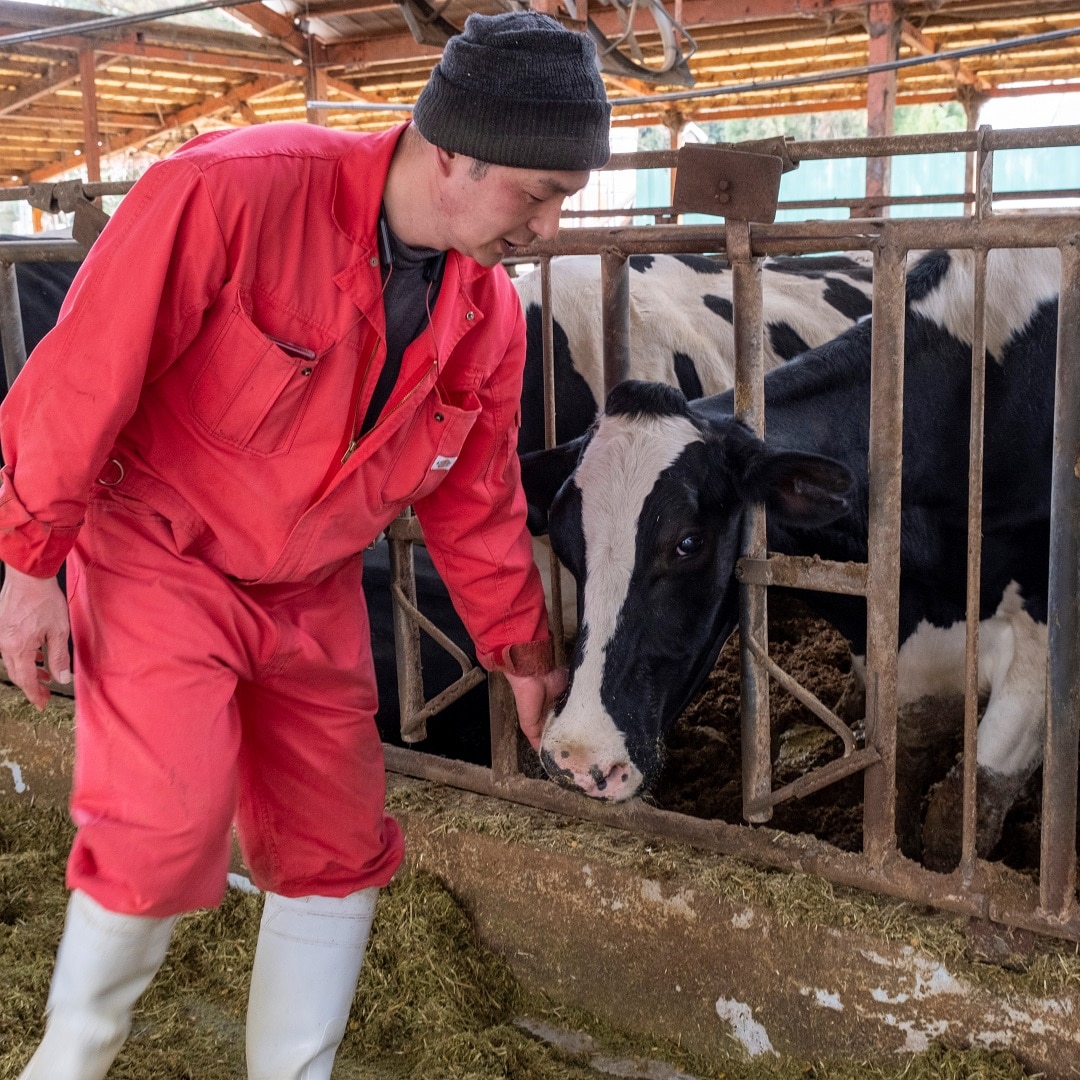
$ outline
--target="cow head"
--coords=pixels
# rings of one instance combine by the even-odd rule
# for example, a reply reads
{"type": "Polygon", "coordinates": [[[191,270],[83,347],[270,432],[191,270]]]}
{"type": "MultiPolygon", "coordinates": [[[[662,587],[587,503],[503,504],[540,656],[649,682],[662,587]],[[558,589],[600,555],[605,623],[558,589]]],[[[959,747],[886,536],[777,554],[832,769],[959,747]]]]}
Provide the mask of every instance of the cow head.
{"type": "Polygon", "coordinates": [[[851,477],[844,465],[815,455],[770,450],[713,398],[691,406],[678,390],[658,384],[629,381],[615,387],[591,432],[571,445],[522,456],[522,473],[533,527],[547,526],[554,550],[577,580],[580,629],[571,665],[571,685],[548,717],[541,747],[543,764],[554,778],[589,795],[617,801],[633,796],[658,774],[664,734],[700,686],[737,621],[737,591],[733,577],[746,506],[764,501],[771,516],[805,526],[827,523],[845,513],[851,477]]]}

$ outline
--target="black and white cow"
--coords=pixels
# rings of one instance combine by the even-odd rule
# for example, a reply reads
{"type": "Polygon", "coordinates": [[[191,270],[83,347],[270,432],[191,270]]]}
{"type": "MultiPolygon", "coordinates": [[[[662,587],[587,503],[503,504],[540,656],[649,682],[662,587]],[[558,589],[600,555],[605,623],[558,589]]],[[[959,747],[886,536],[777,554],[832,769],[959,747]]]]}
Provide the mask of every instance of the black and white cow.
{"type": "MultiPolygon", "coordinates": [[[[660,769],[663,736],[698,688],[738,620],[734,569],[745,508],[764,502],[772,551],[854,561],[866,560],[871,322],[867,321],[766,375],[766,440],[761,442],[733,419],[731,392],[690,403],[675,388],[635,382],[615,387],[596,426],[576,443],[525,457],[522,464],[533,513],[547,516],[553,547],[579,581],[581,631],[572,663],[572,686],[548,719],[541,758],[552,776],[594,797],[621,801],[642,791],[660,769]]],[[[987,292],[987,375],[979,682],[989,699],[978,735],[979,816],[978,853],[985,857],[997,842],[1005,812],[1040,760],[1044,711],[1050,482],[1059,259],[1056,251],[998,252],[989,255],[987,292]]],[[[907,278],[898,684],[900,704],[963,690],[968,443],[973,258],[967,253],[931,252],[914,263],[907,278]]],[[[940,869],[956,863],[960,776],[954,772],[938,789],[929,815],[948,835],[924,835],[926,863],[940,869]]],[[[859,598],[807,593],[806,601],[847,636],[858,664],[865,652],[865,603],[859,598]]]]}
{"type": "MultiPolygon", "coordinates": [[[[732,271],[726,261],[693,255],[645,255],[630,257],[630,377],[678,386],[689,400],[719,393],[734,385],[732,271]]],[[[846,256],[765,259],[762,271],[765,358],[769,368],[836,337],[871,311],[871,264],[846,256]]],[[[558,256],[551,263],[557,442],[563,443],[584,433],[596,418],[603,396],[600,256],[558,256]]],[[[519,452],[542,449],[544,440],[540,270],[514,280],[527,320],[527,348],[519,452]]]]}

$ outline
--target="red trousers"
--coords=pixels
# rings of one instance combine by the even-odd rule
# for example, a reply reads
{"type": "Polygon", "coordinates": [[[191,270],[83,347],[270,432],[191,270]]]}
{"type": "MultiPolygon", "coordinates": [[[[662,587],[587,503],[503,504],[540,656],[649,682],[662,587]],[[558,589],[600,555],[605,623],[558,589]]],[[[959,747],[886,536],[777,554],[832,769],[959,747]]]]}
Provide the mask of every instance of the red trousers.
{"type": "Polygon", "coordinates": [[[189,552],[194,543],[140,503],[111,494],[91,501],[78,542],[68,560],[68,588],[75,648],[76,754],[71,809],[78,831],[68,864],[67,885],[84,891],[111,911],[160,917],[219,903],[225,890],[233,823],[247,864],[258,887],[289,896],[339,896],[388,882],[402,859],[403,841],[397,824],[384,814],[385,779],[380,739],[375,726],[376,688],[361,580],[363,563],[359,555],[317,585],[240,586],[189,552]]]}

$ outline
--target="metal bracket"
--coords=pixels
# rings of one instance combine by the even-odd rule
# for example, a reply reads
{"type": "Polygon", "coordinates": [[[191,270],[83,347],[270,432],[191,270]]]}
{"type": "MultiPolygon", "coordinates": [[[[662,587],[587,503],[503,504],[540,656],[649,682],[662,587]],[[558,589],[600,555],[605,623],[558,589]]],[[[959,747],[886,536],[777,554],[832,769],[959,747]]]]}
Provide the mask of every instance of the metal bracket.
{"type": "Polygon", "coordinates": [[[695,212],[760,223],[771,223],[775,220],[781,176],[784,170],[784,162],[781,157],[735,150],[708,144],[688,144],[678,151],[675,186],[672,199],[672,208],[679,213],[695,212]]]}
{"type": "Polygon", "coordinates": [[[31,206],[47,213],[74,213],[72,232],[73,239],[87,249],[92,246],[109,220],[109,216],[86,194],[82,180],[73,180],[50,184],[31,184],[26,198],[31,206]]]}

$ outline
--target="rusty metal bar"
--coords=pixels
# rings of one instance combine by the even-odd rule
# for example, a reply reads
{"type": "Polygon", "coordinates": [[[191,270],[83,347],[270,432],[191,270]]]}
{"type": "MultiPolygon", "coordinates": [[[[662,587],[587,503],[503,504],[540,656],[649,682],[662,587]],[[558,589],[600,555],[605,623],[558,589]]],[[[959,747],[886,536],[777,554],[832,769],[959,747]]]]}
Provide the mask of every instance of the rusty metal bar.
{"type": "MultiPolygon", "coordinates": [[[[94,199],[107,195],[124,195],[133,187],[135,181],[99,181],[90,183],[82,183],[82,189],[88,199],[94,199]]],[[[0,201],[13,201],[28,200],[32,190],[40,190],[43,184],[37,184],[32,187],[27,185],[12,187],[0,188],[0,201]]]]}
{"type": "Polygon", "coordinates": [[[895,851],[896,757],[897,674],[901,485],[906,258],[904,250],[894,242],[891,228],[886,228],[874,258],[870,425],[868,459],[869,483],[868,565],[867,580],[866,745],[878,752],[881,760],[866,771],[863,849],[874,864],[880,864],[895,851]]]}
{"type": "MultiPolygon", "coordinates": [[[[624,218],[628,216],[663,218],[662,224],[670,224],[677,212],[670,206],[636,206],[598,210],[564,210],[560,218],[565,221],[592,219],[624,218]]],[[[957,192],[952,194],[926,195],[892,195],[872,199],[873,205],[878,207],[909,206],[926,206],[963,204],[967,207],[974,207],[976,196],[970,192],[957,192]]],[[[864,215],[854,213],[864,209],[868,203],[866,196],[859,197],[792,200],[783,200],[777,203],[777,211],[829,209],[849,210],[856,218],[864,215]]],[[[996,191],[993,197],[996,204],[1018,201],[1080,199],[1080,188],[1043,189],[996,191]]]]}
{"type": "Polygon", "coordinates": [[[420,658],[420,628],[398,600],[404,597],[412,609],[416,608],[417,596],[411,539],[396,537],[388,533],[387,540],[389,547],[392,591],[398,598],[392,604],[392,616],[399,701],[400,736],[406,743],[423,741],[427,737],[426,720],[417,717],[425,705],[420,658]]]}
{"type": "MultiPolygon", "coordinates": [[[[766,586],[740,583],[740,628],[743,816],[750,822],[761,823],[770,820],[773,811],[766,801],[772,787],[771,732],[768,673],[751,648],[751,640],[768,641],[766,586]]],[[[732,265],[733,324],[735,359],[734,415],[762,439],[765,434],[762,262],[752,256],[748,223],[734,220],[728,223],[727,253],[732,265]]],[[[741,537],[743,557],[762,560],[767,552],[765,512],[762,506],[748,508],[741,537]]]]}
{"type": "Polygon", "coordinates": [[[822,559],[816,556],[789,556],[770,552],[767,557],[761,559],[741,558],[736,565],[736,578],[742,584],[769,585],[851,595],[866,595],[866,565],[861,563],[842,563],[822,559]]]}
{"type": "Polygon", "coordinates": [[[976,162],[976,198],[974,218],[981,223],[993,213],[993,150],[987,145],[990,129],[984,126],[979,128],[976,134],[977,139],[976,162]]]}
{"type": "MultiPolygon", "coordinates": [[[[551,286],[551,259],[545,258],[540,263],[541,287],[542,348],[544,403],[544,430],[545,448],[550,449],[557,444],[556,423],[553,309],[551,286]]],[[[565,625],[563,617],[562,579],[560,562],[549,544],[547,552],[549,562],[550,596],[550,612],[555,660],[558,666],[567,666],[565,625]]]]}
{"type": "Polygon", "coordinates": [[[855,738],[850,728],[829,709],[810,691],[806,689],[769,657],[767,651],[757,639],[748,636],[746,640],[749,648],[758,662],[773,679],[823,722],[843,742],[845,758],[856,750],[855,738]]]}
{"type": "Polygon", "coordinates": [[[772,791],[754,809],[760,811],[767,807],[773,807],[791,799],[806,797],[855,773],[867,769],[881,760],[873,748],[863,748],[827,763],[801,776],[791,783],[772,791]]]}
{"type": "MultiPolygon", "coordinates": [[[[910,154],[975,152],[978,148],[976,131],[965,131],[785,142],[785,150],[792,163],[850,158],[880,157],[910,154]]],[[[1080,145],[1080,124],[1055,127],[996,130],[989,128],[986,144],[988,150],[1034,149],[1080,145]]],[[[667,169],[677,167],[677,150],[658,150],[612,155],[604,171],[634,169],[667,169]]],[[[746,148],[742,143],[720,144],[731,149],[746,148]]]]}
{"type": "Polygon", "coordinates": [[[1076,917],[1076,871],[1077,761],[1080,724],[1080,620],[1076,611],[1080,590],[1080,412],[1080,240],[1075,235],[1061,246],[1062,284],[1059,299],[1058,338],[1052,483],[1048,637],[1049,670],[1046,731],[1043,768],[1043,789],[1040,876],[1040,909],[1053,920],[1076,917]]]}
{"type": "Polygon", "coordinates": [[[15,264],[0,260],[0,342],[3,348],[7,386],[10,388],[26,362],[27,354],[22,322],[15,264]]]}
{"type": "MultiPolygon", "coordinates": [[[[928,248],[969,248],[973,249],[1057,247],[1061,239],[1064,214],[1059,213],[1016,216],[992,216],[978,223],[969,217],[951,217],[895,220],[897,231],[892,236],[896,246],[908,250],[928,248]]],[[[726,247],[726,228],[715,225],[656,225],[647,227],[579,228],[563,230],[556,239],[537,243],[518,252],[521,258],[535,261],[546,255],[589,254],[613,248],[624,254],[693,253],[723,251],[726,247]]],[[[755,223],[750,226],[752,252],[756,256],[831,251],[842,249],[872,250],[877,244],[883,224],[880,218],[794,222],[755,223]]],[[[0,243],[0,258],[8,257],[0,243]]]]}
{"type": "Polygon", "coordinates": [[[28,239],[22,240],[0,240],[0,261],[13,263],[67,261],[80,261],[86,256],[86,249],[74,240],[58,239],[28,239]]]}
{"type": "Polygon", "coordinates": [[[626,379],[630,368],[630,291],[628,254],[616,248],[605,247],[601,253],[602,325],[603,337],[604,387],[605,396],[614,386],[626,379]]]}
{"type": "Polygon", "coordinates": [[[963,758],[963,814],[960,871],[965,882],[971,882],[975,871],[977,820],[976,786],[979,665],[980,601],[983,488],[985,369],[985,322],[987,253],[975,252],[973,328],[971,359],[970,439],[968,489],[965,672],[965,696],[963,758]]]}
{"type": "Polygon", "coordinates": [[[492,764],[490,775],[495,783],[501,783],[520,774],[519,763],[519,731],[514,697],[508,681],[500,672],[493,672],[488,679],[489,726],[490,730],[492,764]]]}

